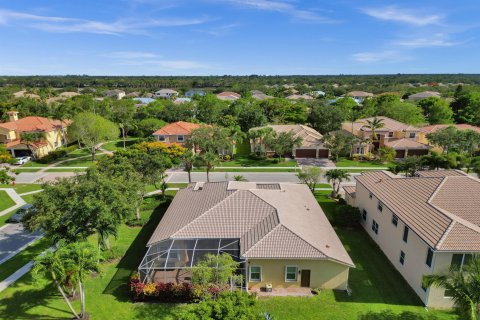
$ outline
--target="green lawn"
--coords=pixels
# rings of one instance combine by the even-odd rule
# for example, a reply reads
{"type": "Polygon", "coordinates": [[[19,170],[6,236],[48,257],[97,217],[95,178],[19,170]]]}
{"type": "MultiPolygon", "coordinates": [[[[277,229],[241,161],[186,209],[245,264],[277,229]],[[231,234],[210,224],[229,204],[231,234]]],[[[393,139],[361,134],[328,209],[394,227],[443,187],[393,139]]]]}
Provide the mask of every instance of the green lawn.
{"type": "MultiPolygon", "coordinates": [[[[116,141],[111,141],[102,145],[102,148],[109,151],[116,151],[120,149],[123,149],[123,140],[118,140],[116,141]]],[[[137,143],[139,138],[127,138],[125,143],[126,147],[128,147],[136,143],[137,143]]]]}
{"type": "MultiPolygon", "coordinates": [[[[306,298],[288,297],[278,297],[259,300],[259,310],[270,312],[277,319],[356,319],[359,314],[371,311],[391,310],[395,312],[410,311],[421,313],[435,314],[439,319],[457,319],[458,317],[451,312],[443,311],[425,310],[420,300],[383,254],[374,242],[363,229],[347,230],[336,228],[337,233],[350,255],[357,268],[350,270],[349,284],[354,293],[349,297],[345,293],[331,290],[323,290],[318,296],[306,298]]],[[[316,194],[318,200],[329,219],[333,218],[336,203],[327,197],[329,191],[323,191],[316,194]]]]}
{"type": "Polygon", "coordinates": [[[15,205],[15,203],[10,197],[7,193],[6,191],[0,190],[0,211],[2,211],[11,207],[15,205]]]}
{"type": "Polygon", "coordinates": [[[38,190],[42,189],[42,185],[40,184],[17,184],[14,186],[10,184],[8,185],[4,184],[0,184],[0,188],[13,188],[15,189],[17,193],[21,194],[24,193],[38,190]]]}
{"type": "Polygon", "coordinates": [[[315,187],[316,188],[327,188],[332,189],[332,186],[330,184],[326,183],[318,183],[320,184],[316,184],[315,187]]]}
{"type": "Polygon", "coordinates": [[[32,160],[18,167],[20,168],[37,167],[44,167],[48,166],[48,164],[40,163],[32,160]]]}
{"type": "MultiPolygon", "coordinates": [[[[58,167],[56,166],[63,167],[87,167],[95,165],[93,164],[95,163],[91,161],[91,158],[80,158],[82,159],[78,159],[67,161],[60,163],[57,164],[53,167],[58,167]]],[[[106,155],[103,154],[97,154],[95,158],[97,160],[106,155]]]]}
{"type": "Polygon", "coordinates": [[[19,168],[14,169],[12,170],[16,173],[28,172],[26,173],[37,172],[41,170],[42,169],[38,168],[25,168],[21,167],[19,168]]]}
{"type": "Polygon", "coordinates": [[[23,198],[25,202],[29,203],[33,203],[33,199],[35,195],[36,194],[28,194],[30,195],[22,196],[22,200],[23,198]]]}
{"type": "Polygon", "coordinates": [[[273,158],[268,158],[264,160],[251,160],[248,156],[242,155],[237,155],[234,160],[221,162],[217,167],[295,167],[297,164],[295,160],[286,161],[282,158],[283,159],[276,164],[273,158]]]}
{"type": "Polygon", "coordinates": [[[376,161],[360,161],[350,160],[345,158],[341,158],[334,164],[338,167],[387,167],[393,163],[389,162],[383,163],[382,162],[376,161]]]}

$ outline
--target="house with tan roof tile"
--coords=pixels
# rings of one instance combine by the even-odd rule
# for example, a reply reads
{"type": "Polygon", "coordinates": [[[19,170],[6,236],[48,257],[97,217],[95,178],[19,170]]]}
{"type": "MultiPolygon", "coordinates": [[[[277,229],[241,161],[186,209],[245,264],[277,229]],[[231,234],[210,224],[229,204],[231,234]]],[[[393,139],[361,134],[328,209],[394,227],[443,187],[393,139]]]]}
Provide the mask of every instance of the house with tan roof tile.
{"type": "Polygon", "coordinates": [[[318,203],[306,185],[282,183],[225,182],[207,183],[192,183],[178,192],[147,244],[148,249],[138,269],[141,281],[186,282],[190,280],[192,268],[208,253],[216,254],[229,253],[240,265],[238,272],[243,275],[242,289],[256,291],[272,283],[273,288],[308,287],[347,290],[349,269],[355,266],[318,203]]]}
{"type": "MultiPolygon", "coordinates": [[[[382,120],[383,127],[376,130],[377,139],[368,147],[363,144],[354,145],[354,154],[365,155],[385,146],[393,148],[396,152],[396,158],[404,158],[408,156],[419,156],[428,154],[431,147],[420,140],[420,128],[411,125],[405,124],[390,118],[382,116],[378,116],[377,119],[382,120]]],[[[352,134],[361,139],[370,139],[372,135],[372,131],[366,126],[368,121],[372,121],[374,117],[359,119],[354,122],[346,122],[342,123],[342,130],[352,134]]]]}
{"type": "Polygon", "coordinates": [[[237,100],[241,98],[241,95],[235,92],[231,92],[225,91],[227,92],[222,92],[216,95],[218,99],[223,100],[229,101],[233,101],[237,100]]]}
{"type": "MultiPolygon", "coordinates": [[[[253,128],[250,130],[256,130],[268,127],[273,129],[277,134],[289,132],[293,133],[294,138],[301,138],[302,141],[300,146],[292,149],[291,156],[298,158],[328,158],[330,154],[328,148],[325,147],[322,141],[323,136],[319,132],[312,128],[304,125],[300,125],[269,125],[262,127],[253,128]]],[[[265,146],[258,143],[251,143],[251,153],[265,150],[265,146]],[[254,145],[258,146],[261,150],[254,150],[254,145]]],[[[267,153],[273,154],[273,151],[267,150],[267,153]]]]}
{"type": "Polygon", "coordinates": [[[424,275],[437,274],[447,272],[452,265],[460,268],[468,262],[472,254],[480,254],[480,180],[457,170],[440,170],[436,171],[420,171],[417,177],[411,178],[401,177],[385,171],[363,173],[356,178],[356,187],[344,187],[346,201],[359,209],[362,214],[361,224],[383,252],[420,298],[426,306],[438,308],[448,308],[454,306],[449,291],[438,287],[423,287],[422,280],[424,275]]]}
{"type": "Polygon", "coordinates": [[[28,156],[32,156],[39,158],[58,148],[67,143],[67,128],[71,121],[66,121],[54,120],[42,117],[31,116],[19,119],[17,111],[11,111],[7,113],[10,121],[4,123],[0,123],[0,144],[5,144],[7,149],[11,152],[14,157],[28,156]],[[23,133],[41,133],[44,135],[40,140],[28,145],[21,138],[23,133]]]}
{"type": "MultiPolygon", "coordinates": [[[[434,133],[452,126],[461,131],[467,130],[471,130],[480,134],[480,127],[478,127],[468,124],[437,124],[435,125],[430,125],[420,128],[419,140],[421,143],[428,144],[430,145],[430,143],[427,137],[428,134],[434,133]]],[[[431,145],[433,148],[437,151],[441,152],[443,151],[440,147],[431,145]]]]}

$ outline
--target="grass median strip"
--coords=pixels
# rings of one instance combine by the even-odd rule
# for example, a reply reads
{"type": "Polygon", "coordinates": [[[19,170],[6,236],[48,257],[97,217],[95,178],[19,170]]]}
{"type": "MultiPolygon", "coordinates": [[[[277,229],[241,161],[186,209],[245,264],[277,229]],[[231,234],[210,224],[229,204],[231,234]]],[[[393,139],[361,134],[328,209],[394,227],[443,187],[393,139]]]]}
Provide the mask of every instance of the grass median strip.
{"type": "Polygon", "coordinates": [[[15,201],[12,200],[14,199],[11,199],[7,192],[3,190],[0,190],[0,211],[2,211],[11,207],[15,205],[15,201]]]}

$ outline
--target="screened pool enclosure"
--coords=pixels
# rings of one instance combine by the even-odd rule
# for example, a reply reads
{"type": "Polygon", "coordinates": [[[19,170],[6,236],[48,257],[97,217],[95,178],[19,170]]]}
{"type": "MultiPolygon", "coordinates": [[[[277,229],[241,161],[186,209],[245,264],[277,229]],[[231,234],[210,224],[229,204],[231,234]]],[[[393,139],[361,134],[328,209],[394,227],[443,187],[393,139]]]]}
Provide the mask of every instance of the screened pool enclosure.
{"type": "MultiPolygon", "coordinates": [[[[179,283],[186,282],[190,282],[192,268],[208,254],[212,254],[218,256],[225,253],[231,255],[234,260],[240,264],[236,274],[243,275],[244,280],[246,275],[245,260],[240,258],[240,243],[239,239],[224,238],[220,239],[210,238],[212,239],[168,239],[155,243],[150,246],[141,263],[138,270],[140,278],[143,283],[154,281],[179,283]]],[[[244,287],[245,283],[240,286],[244,287]]]]}

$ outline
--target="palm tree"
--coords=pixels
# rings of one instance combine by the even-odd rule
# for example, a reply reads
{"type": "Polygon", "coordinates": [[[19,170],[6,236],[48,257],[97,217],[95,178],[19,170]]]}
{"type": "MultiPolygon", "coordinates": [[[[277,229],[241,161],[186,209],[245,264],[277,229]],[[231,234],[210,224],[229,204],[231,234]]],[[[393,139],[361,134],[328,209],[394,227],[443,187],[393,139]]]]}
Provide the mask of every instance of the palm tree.
{"type": "Polygon", "coordinates": [[[372,141],[376,141],[378,140],[377,133],[376,134],[377,129],[383,128],[385,124],[384,125],[383,119],[375,117],[371,120],[366,119],[366,124],[361,128],[366,128],[370,130],[372,132],[371,133],[370,137],[372,141]]]}
{"type": "Polygon", "coordinates": [[[44,254],[37,257],[34,262],[34,266],[32,270],[32,274],[35,280],[42,278],[53,282],[61,294],[75,318],[76,319],[81,319],[85,317],[85,293],[83,283],[89,272],[99,272],[98,255],[95,250],[89,243],[74,243],[66,245],[60,242],[57,251],[48,251],[44,254]],[[79,286],[80,290],[81,308],[80,315],[75,311],[66,294],[64,288],[67,285],[79,286]]]}
{"type": "Polygon", "coordinates": [[[191,172],[193,168],[194,162],[196,161],[197,157],[195,153],[193,151],[189,150],[182,155],[181,160],[185,168],[185,172],[186,170],[188,174],[188,180],[190,184],[192,182],[191,177],[191,172]]]}
{"type": "Polygon", "coordinates": [[[205,167],[206,169],[207,178],[207,182],[210,182],[209,178],[209,174],[212,169],[217,165],[220,160],[217,154],[212,152],[207,152],[200,156],[201,157],[201,161],[205,167]]]}
{"type": "Polygon", "coordinates": [[[428,166],[430,170],[439,170],[439,168],[444,168],[448,167],[448,161],[445,156],[433,151],[429,155],[423,156],[421,159],[422,164],[428,166]]]}
{"type": "Polygon", "coordinates": [[[32,146],[36,143],[40,141],[44,138],[44,133],[40,132],[24,132],[23,134],[22,132],[20,138],[22,143],[25,144],[31,153],[33,158],[36,159],[36,155],[32,146]]]}
{"type": "Polygon", "coordinates": [[[244,182],[248,181],[247,180],[243,175],[235,175],[234,178],[235,181],[244,182]]]}
{"type": "Polygon", "coordinates": [[[351,175],[345,170],[339,169],[333,169],[326,172],[325,175],[326,178],[329,183],[332,182],[332,184],[333,190],[331,196],[335,198],[338,194],[340,187],[341,182],[345,181],[343,180],[350,181],[350,180],[351,175]]]}
{"type": "Polygon", "coordinates": [[[466,312],[471,320],[476,320],[480,319],[480,255],[474,255],[469,263],[465,265],[460,269],[456,267],[452,267],[448,273],[444,274],[438,274],[428,275],[424,277],[423,282],[424,286],[434,286],[447,289],[455,303],[461,310],[466,312]]]}

